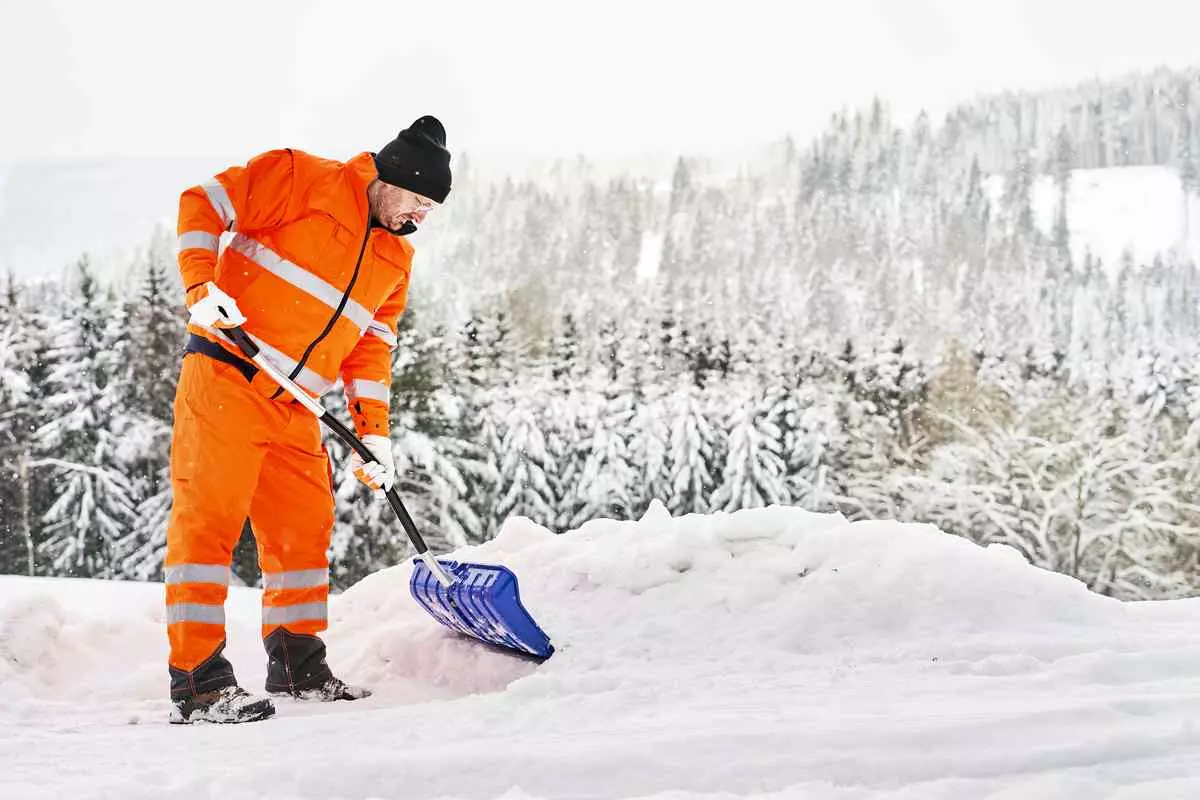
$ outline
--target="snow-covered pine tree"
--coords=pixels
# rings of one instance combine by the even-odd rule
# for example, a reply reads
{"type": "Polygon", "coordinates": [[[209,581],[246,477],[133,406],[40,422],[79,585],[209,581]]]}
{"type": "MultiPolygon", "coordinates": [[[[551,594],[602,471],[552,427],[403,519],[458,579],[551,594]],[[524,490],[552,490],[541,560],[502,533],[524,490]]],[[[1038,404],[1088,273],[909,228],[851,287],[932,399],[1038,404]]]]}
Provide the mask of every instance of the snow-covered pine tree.
{"type": "Polygon", "coordinates": [[[732,511],[785,503],[788,496],[785,480],[785,464],[781,454],[782,444],[781,431],[772,419],[771,396],[753,384],[744,383],[725,389],[732,400],[724,425],[725,435],[728,441],[728,455],[725,461],[721,481],[713,493],[709,506],[714,510],[732,511]]]}
{"type": "Polygon", "coordinates": [[[917,361],[908,355],[902,340],[882,340],[873,350],[855,355],[850,380],[850,398],[844,407],[844,422],[849,440],[847,472],[844,479],[846,492],[860,512],[870,517],[896,519],[902,515],[903,499],[899,479],[911,468],[914,439],[914,417],[926,391],[926,381],[917,361]]]}
{"type": "Polygon", "coordinates": [[[502,472],[505,428],[510,402],[499,390],[478,394],[481,403],[477,406],[466,406],[464,419],[474,419],[471,429],[478,435],[476,441],[480,447],[481,467],[478,473],[468,476],[469,499],[473,509],[483,522],[483,537],[489,540],[496,535],[504,519],[497,507],[504,482],[502,472]]]}
{"type": "MultiPolygon", "coordinates": [[[[809,369],[820,376],[819,384],[825,395],[818,408],[829,410],[823,415],[819,410],[801,417],[805,428],[811,425],[818,431],[817,439],[805,435],[801,440],[814,455],[818,454],[825,469],[822,475],[824,500],[852,519],[873,518],[882,513],[881,504],[880,481],[887,473],[887,450],[890,443],[885,435],[886,423],[878,415],[869,394],[869,368],[865,358],[850,340],[846,340],[832,357],[823,353],[809,364],[809,369]]],[[[803,495],[803,486],[796,486],[793,494],[797,498],[803,495]]]]}
{"type": "Polygon", "coordinates": [[[1126,599],[1144,599],[1186,596],[1196,589],[1196,577],[1176,568],[1184,553],[1194,558],[1200,527],[1179,480],[1183,460],[1169,456],[1162,458],[1148,452],[1145,441],[1139,441],[1137,428],[1128,426],[1114,402],[1104,399],[1081,398],[1073,419],[1072,447],[1062,466],[1063,501],[1059,510],[1068,562],[1063,571],[1086,582],[1092,590],[1126,599]]]}
{"type": "Polygon", "coordinates": [[[417,465],[429,464],[431,482],[432,510],[436,517],[436,523],[450,545],[456,547],[481,543],[489,538],[488,520],[479,514],[471,490],[472,486],[495,486],[497,477],[480,442],[462,436],[458,421],[465,412],[461,402],[445,392],[440,392],[437,401],[442,408],[447,421],[444,433],[429,443],[434,453],[427,459],[413,459],[417,465]]]}
{"type": "Polygon", "coordinates": [[[590,354],[583,349],[585,341],[573,314],[565,313],[551,339],[546,366],[551,384],[547,399],[546,432],[548,453],[556,466],[554,474],[549,476],[557,502],[554,529],[569,530],[586,502],[580,491],[580,481],[587,459],[597,400],[585,380],[590,354]]]}
{"type": "MultiPolygon", "coordinates": [[[[474,511],[484,523],[485,538],[491,539],[498,531],[507,515],[499,509],[500,495],[509,486],[504,482],[503,465],[508,418],[514,406],[514,397],[529,386],[522,372],[525,361],[525,352],[504,310],[474,313],[464,333],[464,353],[460,370],[467,383],[458,391],[464,402],[464,419],[471,427],[461,438],[478,443],[482,450],[483,465],[476,476],[468,478],[469,499],[474,511]]],[[[554,497],[552,486],[548,496],[554,497]]]]}
{"type": "Polygon", "coordinates": [[[20,305],[19,291],[10,272],[0,306],[0,574],[15,573],[34,574],[36,570],[31,518],[31,478],[28,465],[30,444],[31,409],[37,407],[33,397],[36,391],[31,374],[35,352],[28,321],[20,305]]]}
{"type": "Polygon", "coordinates": [[[550,477],[557,469],[547,448],[546,433],[542,425],[545,403],[540,387],[532,386],[523,390],[513,389],[503,423],[503,436],[499,452],[497,496],[493,514],[498,527],[509,517],[518,515],[526,517],[542,525],[551,525],[556,517],[557,500],[550,477]]]}
{"type": "Polygon", "coordinates": [[[670,428],[668,459],[670,466],[670,480],[671,492],[667,502],[668,509],[675,515],[706,512],[710,507],[711,496],[720,475],[716,460],[720,445],[720,431],[711,418],[707,406],[707,397],[696,383],[692,374],[686,373],[679,377],[668,401],[670,428]]]}
{"type": "Polygon", "coordinates": [[[172,504],[169,458],[174,396],[179,374],[184,328],[178,283],[169,276],[169,251],[159,236],[148,249],[136,300],[128,306],[128,335],[124,341],[129,353],[120,370],[120,381],[125,387],[123,403],[134,418],[133,424],[139,444],[126,460],[138,503],[136,516],[130,532],[114,546],[114,555],[120,575],[141,580],[156,578],[160,574],[166,546],[166,529],[172,504]]]}
{"type": "Polygon", "coordinates": [[[497,480],[496,466],[500,440],[488,403],[491,375],[486,337],[487,327],[480,314],[471,314],[448,349],[447,390],[452,396],[452,437],[466,449],[461,453],[467,464],[463,471],[465,486],[464,497],[474,515],[480,520],[479,541],[487,540],[495,533],[491,511],[497,480]]]}
{"type": "Polygon", "coordinates": [[[10,283],[5,299],[16,336],[10,341],[15,361],[28,380],[23,403],[9,410],[7,417],[8,430],[17,437],[13,440],[17,501],[9,510],[17,519],[12,525],[19,531],[25,555],[22,571],[45,575],[50,571],[45,559],[40,557],[37,547],[43,537],[42,516],[58,495],[47,470],[35,468],[33,461],[36,454],[36,431],[45,419],[46,396],[50,389],[48,377],[52,364],[49,356],[52,346],[51,320],[57,319],[57,313],[50,310],[58,306],[57,297],[46,287],[36,297],[28,286],[23,293],[10,283]]]}
{"type": "Polygon", "coordinates": [[[633,372],[624,353],[622,333],[612,321],[604,323],[598,334],[601,363],[595,366],[590,377],[591,388],[587,395],[595,401],[594,414],[590,416],[591,429],[587,438],[586,456],[575,494],[581,502],[567,528],[575,528],[592,518],[629,519],[633,505],[633,492],[637,479],[628,444],[629,429],[633,418],[633,372]]]}
{"type": "Polygon", "coordinates": [[[669,393],[664,374],[666,360],[659,341],[655,338],[655,328],[659,325],[652,315],[642,316],[633,340],[632,364],[635,370],[634,389],[634,409],[629,431],[628,450],[630,462],[639,479],[633,495],[631,514],[640,518],[654,499],[665,505],[671,493],[671,476],[669,468],[668,453],[671,433],[668,404],[669,393]]]}
{"type": "Polygon", "coordinates": [[[42,516],[44,538],[38,549],[50,558],[54,573],[75,576],[109,577],[117,571],[113,559],[113,545],[130,531],[135,512],[135,492],[120,460],[122,415],[115,382],[114,343],[105,339],[106,321],[119,312],[117,305],[103,298],[85,257],[76,265],[74,293],[66,298],[66,313],[53,327],[52,367],[47,378],[51,388],[45,402],[48,419],[37,431],[33,468],[49,470],[56,499],[42,516]]]}
{"type": "Polygon", "coordinates": [[[397,358],[394,363],[392,411],[400,486],[399,491],[412,505],[411,511],[431,548],[442,552],[484,540],[484,521],[470,503],[468,478],[487,478],[488,470],[484,455],[477,443],[460,438],[455,423],[460,411],[446,380],[448,357],[445,332],[436,326],[427,331],[419,327],[415,313],[411,310],[401,318],[398,330],[397,358]]]}
{"type": "Polygon", "coordinates": [[[811,341],[798,347],[787,359],[787,366],[779,371],[779,379],[770,384],[768,402],[771,409],[771,420],[780,432],[780,455],[784,459],[785,485],[789,502],[813,511],[828,511],[836,509],[844,496],[842,454],[847,449],[847,434],[840,423],[838,410],[845,395],[845,388],[833,375],[828,359],[819,350],[825,345],[811,341]]]}
{"type": "Polygon", "coordinates": [[[119,575],[124,578],[136,580],[155,580],[161,576],[165,556],[167,537],[167,528],[173,503],[173,495],[170,480],[169,464],[160,467],[154,475],[154,482],[139,495],[135,517],[130,532],[114,543],[114,561],[119,575]]]}
{"type": "Polygon", "coordinates": [[[139,409],[154,419],[169,423],[172,419],[172,407],[179,375],[180,361],[186,330],[183,320],[184,309],[174,273],[173,257],[161,239],[155,239],[148,248],[136,300],[129,308],[130,380],[136,393],[139,409]]]}

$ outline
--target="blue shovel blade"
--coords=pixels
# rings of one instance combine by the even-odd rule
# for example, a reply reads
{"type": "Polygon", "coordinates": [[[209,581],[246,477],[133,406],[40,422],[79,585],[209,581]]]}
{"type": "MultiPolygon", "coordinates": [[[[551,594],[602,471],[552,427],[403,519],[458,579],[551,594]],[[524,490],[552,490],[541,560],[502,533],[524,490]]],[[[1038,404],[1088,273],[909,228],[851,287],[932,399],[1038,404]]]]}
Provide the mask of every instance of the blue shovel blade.
{"type": "Polygon", "coordinates": [[[520,601],[516,576],[504,566],[467,563],[438,559],[439,563],[456,582],[450,587],[443,587],[422,560],[415,558],[410,587],[412,595],[427,612],[446,627],[479,640],[541,659],[548,659],[555,652],[547,635],[536,623],[520,601]]]}

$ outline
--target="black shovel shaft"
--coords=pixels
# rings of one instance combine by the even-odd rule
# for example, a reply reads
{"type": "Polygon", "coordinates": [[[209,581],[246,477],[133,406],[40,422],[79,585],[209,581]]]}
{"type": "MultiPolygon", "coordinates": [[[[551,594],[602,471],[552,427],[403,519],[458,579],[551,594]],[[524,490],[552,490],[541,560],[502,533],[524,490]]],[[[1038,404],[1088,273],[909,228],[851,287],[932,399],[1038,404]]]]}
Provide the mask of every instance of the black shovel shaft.
{"type": "MultiPolygon", "coordinates": [[[[423,555],[428,551],[428,547],[394,487],[386,490],[385,494],[389,503],[399,520],[418,555],[423,555]]],[[[378,463],[378,460],[366,445],[348,428],[340,421],[325,413],[317,416],[319,420],[337,435],[340,439],[366,462],[378,463]]],[[[223,330],[246,356],[257,363],[260,349],[239,326],[223,330]]],[[[296,398],[304,390],[289,381],[282,387],[296,398]]]]}

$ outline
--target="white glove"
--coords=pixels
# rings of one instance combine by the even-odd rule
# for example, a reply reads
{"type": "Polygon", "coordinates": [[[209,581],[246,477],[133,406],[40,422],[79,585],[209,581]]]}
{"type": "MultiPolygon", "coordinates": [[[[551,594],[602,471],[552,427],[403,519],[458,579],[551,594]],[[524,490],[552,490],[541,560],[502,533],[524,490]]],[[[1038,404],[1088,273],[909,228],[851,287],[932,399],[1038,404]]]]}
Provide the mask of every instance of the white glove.
{"type": "Polygon", "coordinates": [[[388,437],[376,435],[366,435],[360,438],[379,463],[366,463],[356,452],[351,456],[350,466],[356,478],[375,491],[385,491],[393,485],[395,478],[395,468],[390,441],[388,437]]]}
{"type": "Polygon", "coordinates": [[[190,321],[195,324],[206,327],[229,328],[240,326],[246,322],[246,318],[239,309],[234,299],[210,281],[205,284],[207,291],[204,296],[190,307],[190,321]]]}

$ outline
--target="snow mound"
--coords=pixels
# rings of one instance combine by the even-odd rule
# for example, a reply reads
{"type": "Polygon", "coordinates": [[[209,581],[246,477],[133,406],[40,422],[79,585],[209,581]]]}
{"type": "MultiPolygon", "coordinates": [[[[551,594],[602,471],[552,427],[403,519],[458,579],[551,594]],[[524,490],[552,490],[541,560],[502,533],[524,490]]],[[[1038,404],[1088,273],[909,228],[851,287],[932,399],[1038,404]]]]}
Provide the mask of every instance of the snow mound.
{"type": "MultiPolygon", "coordinates": [[[[543,667],[481,646],[438,625],[414,603],[408,592],[410,562],[378,572],[331,601],[330,660],[336,672],[377,688],[393,703],[500,692],[525,676],[593,676],[609,665],[636,664],[668,670],[685,662],[763,662],[798,655],[888,659],[912,657],[980,657],[1009,650],[1014,640],[1058,627],[1102,623],[1124,613],[1120,603],[1088,593],[1080,582],[1032,567],[1007,546],[981,547],[928,526],[882,522],[847,522],[844,518],[782,507],[673,518],[658,503],[638,522],[595,520],[568,534],[556,535],[526,518],[511,518],[494,541],[454,553],[455,559],[506,564],[518,574],[523,602],[554,640],[558,654],[543,667]]],[[[0,578],[0,698],[8,708],[22,708],[21,700],[72,707],[131,703],[142,712],[160,711],[166,684],[164,619],[161,585],[0,578]]],[[[234,588],[229,602],[230,656],[245,686],[259,686],[264,667],[258,640],[258,591],[234,588]]]]}
{"type": "Polygon", "coordinates": [[[359,679],[375,683],[400,678],[449,687],[456,692],[495,691],[536,670],[543,675],[573,674],[617,663],[672,665],[719,656],[725,662],[798,654],[869,658],[936,655],[977,656],[1007,651],[1015,639],[1058,627],[1101,622],[1123,612],[1120,602],[1090,594],[1080,582],[1030,566],[1016,550],[1003,546],[981,547],[928,526],[885,522],[847,522],[843,517],[780,507],[674,518],[658,503],[639,522],[593,521],[561,537],[524,518],[511,518],[494,541],[456,552],[455,559],[505,564],[518,574],[523,602],[554,640],[558,653],[542,668],[478,647],[432,622],[408,597],[409,564],[378,572],[350,589],[339,601],[330,641],[359,679]]]}
{"type": "MultiPolygon", "coordinates": [[[[0,578],[0,724],[6,721],[10,713],[21,719],[54,719],[65,715],[77,720],[82,713],[91,717],[136,723],[148,713],[154,718],[167,712],[167,680],[164,593],[162,585],[65,579],[37,579],[5,575],[0,578]]],[[[259,592],[234,588],[227,605],[232,617],[230,638],[241,646],[233,651],[243,657],[258,629],[259,592]]],[[[261,657],[241,660],[266,675],[261,657]]],[[[251,676],[255,669],[241,668],[251,676]]]]}
{"type": "MultiPolygon", "coordinates": [[[[522,518],[510,519],[495,541],[454,553],[456,559],[503,563],[518,573],[523,601],[551,636],[559,652],[542,666],[483,647],[438,626],[408,597],[408,563],[376,573],[333,600],[327,642],[334,672],[377,689],[367,701],[308,705],[280,700],[276,719],[248,726],[168,727],[162,585],[0,578],[0,797],[177,797],[650,798],[1059,798],[1200,796],[1200,601],[1126,604],[1088,593],[1079,582],[1032,567],[1008,547],[980,547],[927,526],[847,520],[785,507],[673,518],[658,503],[640,521],[594,521],[561,536],[522,518]]],[[[256,590],[235,589],[228,604],[229,653],[244,686],[261,687],[264,671],[256,590]]]]}

